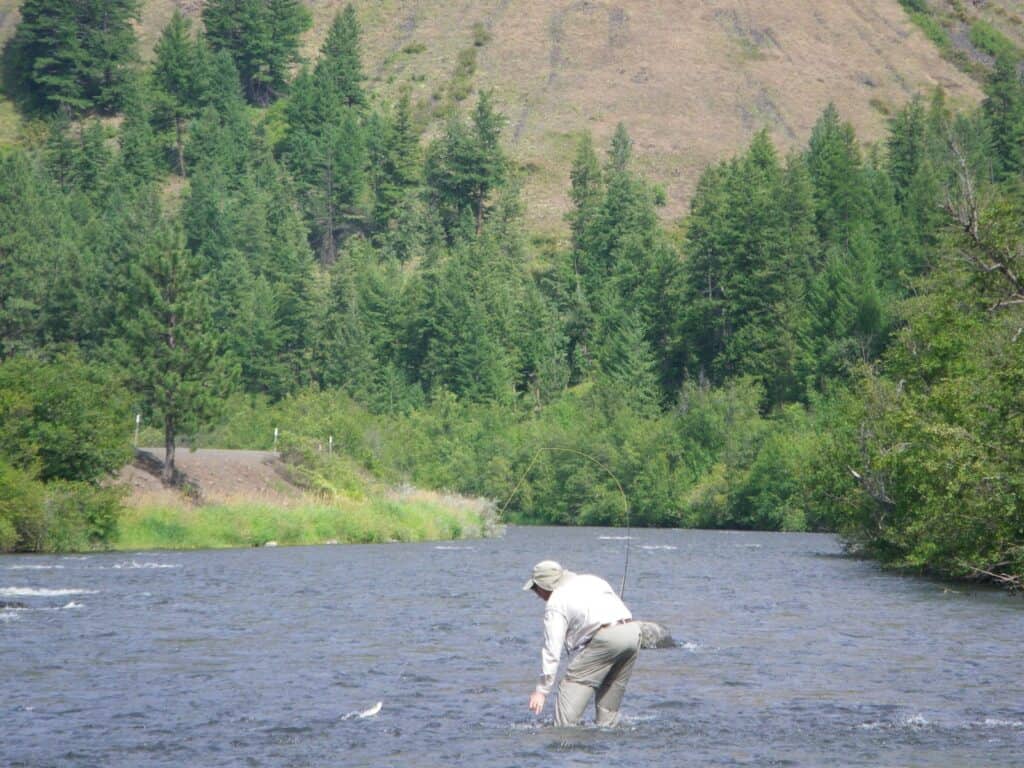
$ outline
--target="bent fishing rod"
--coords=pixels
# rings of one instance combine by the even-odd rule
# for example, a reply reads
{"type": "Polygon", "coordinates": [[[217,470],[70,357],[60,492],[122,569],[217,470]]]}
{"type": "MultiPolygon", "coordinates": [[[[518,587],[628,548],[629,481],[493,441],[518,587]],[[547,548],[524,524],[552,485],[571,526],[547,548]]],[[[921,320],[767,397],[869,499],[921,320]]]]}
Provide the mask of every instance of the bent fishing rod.
{"type": "Polygon", "coordinates": [[[624,599],[624,590],[628,572],[631,542],[629,505],[627,496],[620,481],[608,466],[592,455],[578,449],[558,446],[549,446],[538,449],[514,486],[509,496],[499,510],[499,515],[503,517],[508,506],[514,497],[541,455],[546,452],[561,452],[573,454],[586,459],[602,469],[611,477],[618,489],[623,501],[626,533],[625,538],[625,549],[623,574],[619,592],[620,599],[624,599]]]}

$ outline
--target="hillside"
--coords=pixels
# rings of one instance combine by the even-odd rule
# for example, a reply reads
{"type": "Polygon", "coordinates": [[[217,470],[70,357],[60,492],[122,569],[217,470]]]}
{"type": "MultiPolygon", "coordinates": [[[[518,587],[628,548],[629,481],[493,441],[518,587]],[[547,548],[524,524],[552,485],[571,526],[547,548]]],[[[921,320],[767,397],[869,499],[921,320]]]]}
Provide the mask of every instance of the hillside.
{"type": "MultiPolygon", "coordinates": [[[[814,122],[831,99],[867,142],[881,137],[887,114],[916,91],[942,85],[955,105],[979,100],[980,86],[940,52],[895,0],[760,3],[751,0],[599,2],[580,0],[540,3],[523,0],[364,0],[355,3],[364,29],[365,65],[377,89],[386,93],[410,83],[422,116],[429,117],[444,96],[460,51],[475,49],[474,88],[492,88],[509,119],[507,134],[512,154],[528,171],[525,193],[530,219],[544,231],[561,231],[570,159],[578,132],[589,129],[602,147],[619,121],[625,121],[635,142],[641,169],[668,190],[667,218],[682,214],[704,166],[733,154],[765,125],[782,148],[804,145],[814,122]]],[[[145,56],[176,5],[193,18],[199,14],[201,0],[152,0],[145,2],[140,34],[145,56]]],[[[307,53],[314,54],[333,14],[345,0],[309,0],[316,24],[307,38],[307,53]]],[[[0,0],[0,35],[8,35],[15,24],[14,0],[0,0]]]]}

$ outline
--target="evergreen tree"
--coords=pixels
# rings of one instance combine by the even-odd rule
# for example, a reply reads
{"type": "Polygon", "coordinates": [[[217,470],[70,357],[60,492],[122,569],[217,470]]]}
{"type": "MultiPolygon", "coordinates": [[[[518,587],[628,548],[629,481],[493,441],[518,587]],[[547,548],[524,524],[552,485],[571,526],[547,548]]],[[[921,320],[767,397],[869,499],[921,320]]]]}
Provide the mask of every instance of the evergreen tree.
{"type": "Polygon", "coordinates": [[[752,376],[763,382],[768,404],[774,405],[802,397],[807,365],[805,341],[807,320],[804,298],[807,286],[812,202],[803,170],[796,164],[784,172],[766,132],[760,132],[743,157],[708,170],[700,181],[687,224],[686,261],[673,291],[680,311],[674,343],[674,357],[684,363],[690,376],[720,382],[733,377],[752,376]]]}
{"type": "Polygon", "coordinates": [[[1024,88],[1016,59],[1002,54],[996,60],[994,69],[985,86],[986,97],[982,106],[991,130],[996,163],[997,177],[1001,179],[1020,176],[1024,169],[1024,88]]]}
{"type": "Polygon", "coordinates": [[[422,170],[418,134],[413,124],[409,90],[404,88],[392,115],[377,118],[367,132],[369,143],[368,148],[374,197],[374,221],[380,230],[396,225],[402,214],[402,209],[410,203],[410,199],[421,183],[422,170]]]}
{"type": "Polygon", "coordinates": [[[187,122],[196,116],[202,104],[206,82],[204,69],[212,64],[204,43],[196,42],[192,37],[191,22],[176,8],[171,19],[162,31],[154,49],[153,82],[159,98],[156,110],[162,122],[171,126],[173,130],[177,174],[183,177],[187,174],[184,150],[187,122]]]}
{"type": "Polygon", "coordinates": [[[315,77],[329,93],[336,94],[342,105],[348,107],[362,107],[367,99],[361,83],[365,78],[362,68],[360,49],[360,28],[354,7],[350,2],[342,11],[336,14],[327,35],[314,71],[315,77]]]}
{"type": "Polygon", "coordinates": [[[230,388],[235,374],[221,356],[221,339],[211,324],[210,299],[198,268],[198,260],[185,248],[183,234],[174,223],[164,220],[155,223],[145,247],[132,271],[130,302],[134,311],[125,317],[123,360],[131,385],[151,415],[163,424],[165,456],[162,478],[166,484],[174,480],[176,442],[180,435],[192,436],[220,406],[220,400],[230,388]]]}
{"type": "Polygon", "coordinates": [[[915,95],[907,105],[890,121],[889,134],[887,142],[889,173],[896,192],[897,200],[901,201],[907,197],[912,181],[926,158],[927,147],[926,122],[926,114],[919,96],[915,95]]]}
{"type": "Polygon", "coordinates": [[[5,67],[12,71],[16,89],[26,105],[44,112],[65,111],[79,113],[96,109],[107,112],[116,111],[121,105],[128,73],[137,56],[134,26],[139,14],[139,0],[25,0],[20,9],[21,18],[13,39],[10,57],[5,67]]]}
{"type": "Polygon", "coordinates": [[[847,245],[854,229],[864,224],[868,207],[868,195],[862,170],[863,162],[852,126],[841,122],[834,104],[830,103],[813,128],[807,155],[807,165],[814,183],[819,235],[823,242],[830,244],[847,245]]]}
{"type": "Polygon", "coordinates": [[[570,175],[571,184],[570,197],[574,207],[567,216],[571,227],[575,246],[578,250],[582,245],[582,238],[601,199],[604,187],[599,160],[593,146],[593,140],[589,131],[583,134],[578,144],[570,175]]]}
{"type": "Polygon", "coordinates": [[[124,117],[119,130],[119,142],[121,150],[121,164],[131,179],[137,183],[153,182],[157,177],[160,160],[159,146],[151,125],[152,107],[149,90],[141,77],[133,77],[125,98],[124,117]]]}
{"type": "Polygon", "coordinates": [[[203,7],[202,16],[207,38],[214,50],[224,50],[230,53],[239,73],[246,97],[253,105],[266,106],[281,94],[286,86],[289,67],[298,61],[301,36],[312,24],[310,13],[299,0],[208,0],[203,7]]]}
{"type": "Polygon", "coordinates": [[[491,93],[485,92],[480,95],[469,126],[456,117],[449,121],[445,134],[430,145],[427,152],[425,167],[426,181],[441,212],[449,238],[453,236],[466,216],[471,218],[473,230],[479,236],[488,210],[488,202],[491,195],[506,179],[507,161],[499,142],[500,134],[507,118],[493,109],[491,93]]]}
{"type": "Polygon", "coordinates": [[[50,302],[57,297],[65,299],[62,310],[74,313],[74,301],[63,293],[66,281],[74,279],[78,272],[73,266],[81,250],[75,239],[76,229],[67,209],[66,200],[38,163],[20,149],[0,156],[0,360],[30,350],[54,339],[64,340],[52,311],[50,302]]]}

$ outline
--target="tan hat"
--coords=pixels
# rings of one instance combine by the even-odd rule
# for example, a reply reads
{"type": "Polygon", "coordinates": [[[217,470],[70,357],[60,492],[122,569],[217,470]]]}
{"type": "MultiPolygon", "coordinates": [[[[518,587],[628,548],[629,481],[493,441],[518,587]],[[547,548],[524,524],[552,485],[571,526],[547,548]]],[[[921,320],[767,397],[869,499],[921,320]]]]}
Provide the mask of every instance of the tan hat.
{"type": "Polygon", "coordinates": [[[523,590],[529,590],[536,586],[547,591],[552,592],[569,572],[557,562],[552,560],[546,560],[538,563],[534,566],[531,578],[523,585],[523,590]]]}

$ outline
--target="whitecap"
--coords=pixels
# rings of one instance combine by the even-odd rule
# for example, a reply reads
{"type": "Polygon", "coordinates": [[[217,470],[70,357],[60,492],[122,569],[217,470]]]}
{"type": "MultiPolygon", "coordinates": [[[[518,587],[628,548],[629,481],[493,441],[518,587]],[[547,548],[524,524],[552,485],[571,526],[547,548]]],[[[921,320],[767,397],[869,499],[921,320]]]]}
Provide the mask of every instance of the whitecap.
{"type": "Polygon", "coordinates": [[[82,608],[83,604],[75,602],[76,601],[71,601],[65,605],[60,608],[60,610],[73,609],[82,608]]]}
{"type": "Polygon", "coordinates": [[[148,561],[141,562],[134,560],[113,564],[112,569],[172,569],[182,567],[181,564],[152,562],[148,561]]]}
{"type": "Polygon", "coordinates": [[[75,595],[86,594],[97,594],[96,590],[74,589],[52,589],[21,587],[5,587],[0,589],[0,597],[45,597],[75,595]]]}
{"type": "Polygon", "coordinates": [[[634,537],[630,536],[609,536],[603,535],[598,537],[600,541],[601,540],[620,541],[630,540],[634,537]]]}
{"type": "Polygon", "coordinates": [[[471,551],[475,547],[467,546],[437,545],[433,548],[437,550],[456,551],[471,551]]]}
{"type": "Polygon", "coordinates": [[[702,649],[703,646],[697,643],[687,641],[680,646],[682,650],[691,652],[695,652],[702,649]]]}
{"type": "Polygon", "coordinates": [[[658,550],[672,551],[678,549],[678,547],[670,545],[641,545],[640,549],[649,551],[658,550]]]}
{"type": "Polygon", "coordinates": [[[986,718],[980,725],[986,728],[1012,728],[1017,729],[1024,728],[1024,721],[1018,720],[1011,720],[999,718],[986,718]]]}
{"type": "Polygon", "coordinates": [[[930,726],[932,723],[919,713],[902,719],[898,721],[873,721],[859,725],[858,728],[862,730],[887,730],[900,729],[919,730],[930,726]]]}
{"type": "Polygon", "coordinates": [[[17,610],[4,610],[0,612],[0,621],[5,622],[10,622],[18,619],[19,617],[17,610]]]}
{"type": "Polygon", "coordinates": [[[42,570],[63,569],[64,565],[52,564],[47,565],[17,565],[5,566],[5,569],[10,570],[42,570]]]}

